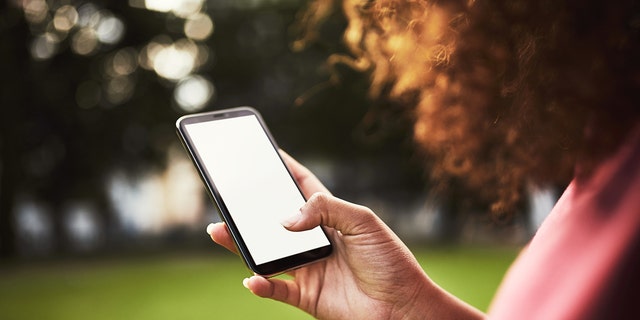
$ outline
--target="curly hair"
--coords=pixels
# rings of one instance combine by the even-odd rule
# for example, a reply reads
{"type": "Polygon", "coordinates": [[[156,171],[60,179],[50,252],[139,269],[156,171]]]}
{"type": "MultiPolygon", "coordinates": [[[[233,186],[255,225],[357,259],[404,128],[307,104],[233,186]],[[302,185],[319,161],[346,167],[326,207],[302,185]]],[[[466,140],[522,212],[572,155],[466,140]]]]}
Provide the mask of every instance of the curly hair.
{"type": "MultiPolygon", "coordinates": [[[[492,213],[503,214],[513,209],[526,185],[566,184],[572,177],[586,177],[599,162],[618,147],[629,130],[639,122],[640,84],[640,5],[634,0],[600,1],[455,0],[451,1],[417,0],[342,0],[342,9],[348,22],[343,38],[351,54],[350,59],[331,57],[334,62],[344,62],[370,73],[370,95],[408,101],[407,109],[416,121],[413,130],[416,143],[428,158],[432,179],[442,181],[455,177],[464,178],[466,185],[490,202],[492,213]]],[[[311,30],[340,2],[333,0],[313,1],[305,16],[311,30]]]]}

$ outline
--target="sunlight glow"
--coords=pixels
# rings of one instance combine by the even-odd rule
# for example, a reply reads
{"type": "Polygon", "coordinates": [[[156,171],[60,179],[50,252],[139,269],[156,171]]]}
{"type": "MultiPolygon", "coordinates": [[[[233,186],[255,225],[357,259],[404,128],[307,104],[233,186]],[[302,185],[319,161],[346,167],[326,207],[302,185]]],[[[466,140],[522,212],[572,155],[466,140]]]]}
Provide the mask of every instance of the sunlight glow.
{"type": "Polygon", "coordinates": [[[155,234],[173,228],[181,226],[192,228],[201,227],[204,218],[206,200],[199,177],[190,161],[179,146],[168,147],[168,166],[164,172],[144,175],[138,179],[133,179],[122,172],[114,172],[107,183],[110,201],[114,208],[119,222],[125,232],[133,234],[138,233],[155,234]]]}
{"type": "Polygon", "coordinates": [[[96,247],[100,241],[100,229],[96,210],[92,206],[82,203],[73,203],[64,215],[65,226],[72,245],[77,251],[88,251],[96,247]]]}
{"type": "Polygon", "coordinates": [[[19,249],[22,254],[39,255],[45,254],[53,249],[54,241],[53,221],[51,215],[51,210],[41,203],[32,199],[19,199],[16,204],[15,215],[16,233],[20,244],[19,249]]]}

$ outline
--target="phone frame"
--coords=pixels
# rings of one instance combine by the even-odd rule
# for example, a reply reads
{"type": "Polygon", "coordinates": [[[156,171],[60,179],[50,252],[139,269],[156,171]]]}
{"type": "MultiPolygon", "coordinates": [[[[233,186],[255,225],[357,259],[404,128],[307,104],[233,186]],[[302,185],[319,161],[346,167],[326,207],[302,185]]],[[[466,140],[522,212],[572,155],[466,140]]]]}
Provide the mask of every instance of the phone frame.
{"type": "Polygon", "coordinates": [[[321,227],[322,231],[327,239],[328,245],[261,264],[256,264],[238,229],[213,180],[209,175],[190,136],[184,126],[189,124],[213,121],[243,116],[255,116],[279,158],[304,200],[307,200],[278,151],[278,147],[259,112],[253,108],[247,106],[181,116],[176,122],[176,131],[181,141],[198,172],[213,203],[217,206],[220,217],[226,224],[241,257],[249,269],[262,276],[268,277],[283,273],[315,262],[329,256],[333,249],[332,244],[325,230],[321,227]]]}

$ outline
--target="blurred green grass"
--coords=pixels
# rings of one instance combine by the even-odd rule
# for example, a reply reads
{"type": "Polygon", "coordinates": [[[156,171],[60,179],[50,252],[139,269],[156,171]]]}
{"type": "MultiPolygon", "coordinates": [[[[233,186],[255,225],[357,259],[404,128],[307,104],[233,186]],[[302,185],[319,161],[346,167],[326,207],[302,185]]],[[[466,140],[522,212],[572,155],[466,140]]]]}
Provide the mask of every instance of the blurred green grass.
{"type": "MultiPolygon", "coordinates": [[[[89,260],[48,262],[3,266],[0,270],[0,318],[5,319],[221,319],[254,319],[258,318],[303,319],[311,318],[303,312],[283,304],[253,296],[240,283],[249,273],[238,257],[214,250],[212,254],[190,254],[129,258],[96,258],[89,260]]],[[[483,310],[487,307],[505,271],[516,256],[518,250],[514,248],[447,247],[443,248],[413,248],[414,252],[422,265],[434,281],[462,299],[483,310]]]]}

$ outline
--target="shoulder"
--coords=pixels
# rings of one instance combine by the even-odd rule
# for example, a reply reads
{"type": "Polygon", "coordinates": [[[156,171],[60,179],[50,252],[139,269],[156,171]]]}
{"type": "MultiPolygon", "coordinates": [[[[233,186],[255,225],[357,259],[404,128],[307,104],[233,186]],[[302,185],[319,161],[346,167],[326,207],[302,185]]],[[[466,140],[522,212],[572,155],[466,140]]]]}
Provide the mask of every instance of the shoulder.
{"type": "MultiPolygon", "coordinates": [[[[591,317],[603,310],[611,310],[613,305],[623,303],[629,293],[635,293],[640,290],[640,274],[636,272],[640,266],[640,159],[640,126],[638,126],[616,152],[602,162],[588,179],[574,180],[565,192],[526,249],[510,269],[501,286],[492,305],[491,314],[497,318],[506,318],[524,314],[531,318],[557,318],[567,319],[591,317]]],[[[634,303],[630,302],[625,307],[631,309],[616,309],[623,315],[639,311],[632,308],[634,303]]]]}

